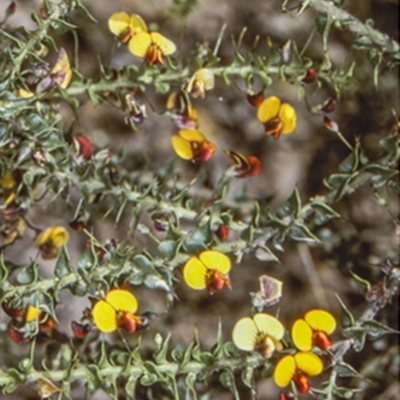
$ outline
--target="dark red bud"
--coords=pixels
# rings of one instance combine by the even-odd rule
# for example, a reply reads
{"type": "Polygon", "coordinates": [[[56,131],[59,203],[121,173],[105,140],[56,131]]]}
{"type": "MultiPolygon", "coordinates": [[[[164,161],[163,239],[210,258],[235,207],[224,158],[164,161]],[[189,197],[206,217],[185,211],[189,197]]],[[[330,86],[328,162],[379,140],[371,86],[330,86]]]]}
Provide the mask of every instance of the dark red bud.
{"type": "Polygon", "coordinates": [[[316,80],[317,76],[317,74],[313,68],[308,68],[305,76],[302,80],[302,82],[306,84],[310,84],[314,82],[316,80]]]}
{"type": "Polygon", "coordinates": [[[18,330],[12,326],[10,326],[8,330],[8,332],[10,339],[14,342],[19,344],[22,343],[26,343],[30,340],[30,336],[29,335],[26,331],[18,330]]]}
{"type": "Polygon", "coordinates": [[[262,91],[257,93],[247,92],[246,95],[246,99],[250,105],[251,105],[254,107],[259,107],[263,101],[264,100],[264,96],[262,91]]]}
{"type": "Polygon", "coordinates": [[[332,98],[331,98],[326,102],[325,103],[321,109],[323,111],[326,113],[330,113],[334,111],[336,109],[337,103],[336,99],[332,98]]]}
{"type": "Polygon", "coordinates": [[[74,139],[76,146],[77,152],[79,157],[86,159],[90,157],[92,152],[92,145],[90,141],[86,136],[82,135],[77,135],[74,139]]]}
{"type": "Polygon", "coordinates": [[[19,308],[11,307],[8,301],[6,300],[2,302],[2,307],[5,313],[9,316],[13,318],[17,318],[22,316],[24,312],[24,310],[23,308],[19,308]]]}
{"type": "Polygon", "coordinates": [[[228,229],[225,224],[220,224],[216,232],[215,232],[218,238],[222,241],[226,240],[228,237],[229,233],[228,229]]]}
{"type": "Polygon", "coordinates": [[[75,336],[76,337],[80,339],[84,339],[87,335],[90,330],[90,325],[88,324],[82,324],[78,322],[73,320],[71,323],[71,328],[75,336]]]}

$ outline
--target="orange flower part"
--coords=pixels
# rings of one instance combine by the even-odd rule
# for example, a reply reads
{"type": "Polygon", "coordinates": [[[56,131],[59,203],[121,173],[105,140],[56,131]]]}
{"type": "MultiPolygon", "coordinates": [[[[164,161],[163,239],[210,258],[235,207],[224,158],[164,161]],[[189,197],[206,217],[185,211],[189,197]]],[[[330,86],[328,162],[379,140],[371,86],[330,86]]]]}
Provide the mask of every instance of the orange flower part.
{"type": "Polygon", "coordinates": [[[278,97],[272,96],[265,99],[258,108],[257,115],[258,119],[264,124],[266,134],[274,137],[274,139],[278,139],[281,134],[289,134],[293,132],[296,127],[297,122],[297,118],[295,110],[289,103],[281,103],[281,101],[278,97]]]}
{"type": "Polygon", "coordinates": [[[294,355],[287,355],[280,359],[275,368],[273,376],[275,383],[280,387],[285,387],[292,381],[294,382],[297,388],[300,393],[307,393],[310,389],[310,385],[308,381],[308,377],[317,375],[321,373],[323,369],[323,364],[321,359],[313,353],[309,352],[299,352],[294,355]]]}
{"type": "Polygon", "coordinates": [[[264,313],[259,313],[251,317],[245,317],[241,319],[236,323],[232,333],[233,341],[238,348],[247,351],[257,351],[266,358],[270,358],[275,350],[281,350],[283,347],[281,342],[280,342],[284,334],[284,328],[280,321],[271,315],[264,313]]]}
{"type": "Polygon", "coordinates": [[[324,352],[333,344],[329,337],[329,336],[336,328],[336,320],[330,313],[324,310],[315,309],[307,312],[304,317],[295,321],[292,328],[291,334],[294,345],[301,351],[309,351],[314,346],[319,346],[324,352]]]}
{"type": "Polygon", "coordinates": [[[246,157],[242,154],[238,152],[225,150],[225,154],[234,162],[236,166],[235,165],[234,171],[237,178],[243,178],[251,176],[255,176],[259,174],[261,170],[261,163],[259,159],[254,156],[246,157]]]}
{"type": "Polygon", "coordinates": [[[117,36],[122,43],[125,44],[133,38],[136,33],[143,32],[147,32],[147,28],[146,24],[142,18],[137,14],[129,14],[123,11],[120,11],[115,13],[109,18],[108,23],[109,30],[116,36],[117,36]]]}
{"type": "Polygon", "coordinates": [[[136,297],[127,290],[115,289],[107,293],[105,299],[96,302],[92,310],[93,321],[99,330],[105,333],[114,332],[117,328],[121,328],[129,333],[133,333],[142,322],[140,317],[134,314],[137,309],[138,305],[136,297]]]}
{"type": "Polygon", "coordinates": [[[72,77],[72,72],[69,61],[68,56],[64,48],[60,48],[57,57],[56,62],[53,68],[50,72],[50,76],[53,84],[56,84],[63,89],[66,89],[69,85],[71,81],[72,77]]]}
{"type": "Polygon", "coordinates": [[[193,97],[196,98],[200,96],[204,98],[205,96],[205,92],[214,89],[214,75],[211,69],[206,68],[202,68],[197,70],[190,79],[183,89],[193,97]]]}
{"type": "Polygon", "coordinates": [[[172,137],[172,145],[174,149],[178,156],[186,160],[199,161],[208,161],[216,150],[216,146],[211,142],[208,141],[202,133],[197,130],[193,129],[183,129],[178,132],[178,134],[172,137]]]}
{"type": "Polygon", "coordinates": [[[41,232],[38,236],[35,241],[35,245],[39,248],[43,259],[53,259],[58,256],[59,248],[63,245],[68,242],[69,238],[68,232],[61,226],[57,226],[53,227],[50,227],[41,232]]]}
{"type": "Polygon", "coordinates": [[[217,251],[207,250],[201,253],[197,256],[191,257],[186,263],[183,269],[183,277],[188,286],[196,290],[201,290],[206,288],[209,293],[212,294],[216,291],[221,290],[225,285],[230,287],[230,282],[226,274],[231,270],[231,263],[229,258],[224,254],[217,251]]]}
{"type": "Polygon", "coordinates": [[[149,65],[152,65],[156,63],[164,64],[164,60],[163,57],[173,54],[176,50],[176,46],[173,42],[166,38],[158,32],[152,32],[150,33],[142,31],[134,35],[128,44],[130,52],[134,55],[142,58],[146,58],[149,65]]]}

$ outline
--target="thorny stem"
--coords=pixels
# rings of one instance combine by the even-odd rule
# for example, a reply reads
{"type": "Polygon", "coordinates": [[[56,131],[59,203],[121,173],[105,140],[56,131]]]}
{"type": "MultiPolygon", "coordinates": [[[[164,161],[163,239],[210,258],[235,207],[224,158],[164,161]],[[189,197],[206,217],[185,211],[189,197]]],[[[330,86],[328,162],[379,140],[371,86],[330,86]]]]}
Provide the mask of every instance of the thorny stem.
{"type": "Polygon", "coordinates": [[[304,3],[314,8],[318,13],[329,15],[336,21],[340,23],[342,27],[347,29],[359,36],[366,37],[385,51],[391,53],[399,51],[399,47],[395,40],[389,38],[387,34],[385,34],[374,28],[369,23],[363,23],[355,17],[344,10],[335,6],[332,2],[324,0],[305,0],[304,3]]]}

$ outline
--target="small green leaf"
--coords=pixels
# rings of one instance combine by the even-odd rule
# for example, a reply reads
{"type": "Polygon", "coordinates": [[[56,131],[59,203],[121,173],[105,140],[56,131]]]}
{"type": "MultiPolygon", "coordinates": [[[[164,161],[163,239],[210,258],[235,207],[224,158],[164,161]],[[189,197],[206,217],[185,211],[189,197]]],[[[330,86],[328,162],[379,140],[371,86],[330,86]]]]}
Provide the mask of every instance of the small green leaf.
{"type": "Polygon", "coordinates": [[[161,242],[158,247],[158,251],[161,256],[166,259],[170,260],[174,258],[177,250],[178,245],[178,241],[174,240],[168,240],[161,242]]]}
{"type": "Polygon", "coordinates": [[[171,334],[169,333],[165,340],[163,341],[162,342],[158,349],[159,350],[154,353],[154,359],[157,364],[165,364],[167,359],[168,348],[170,339],[171,338],[171,334]]]}
{"type": "Polygon", "coordinates": [[[344,362],[340,362],[336,364],[334,368],[339,376],[342,377],[352,377],[363,378],[363,376],[356,370],[350,365],[344,362]]]}
{"type": "Polygon", "coordinates": [[[352,314],[338,295],[336,293],[336,296],[340,304],[341,308],[341,324],[343,328],[351,327],[355,326],[355,320],[353,315],[352,314]]]}
{"type": "Polygon", "coordinates": [[[365,320],[367,321],[363,321],[362,326],[366,328],[367,332],[367,335],[373,340],[379,339],[380,338],[385,335],[390,334],[399,334],[400,332],[385,325],[380,323],[380,322],[373,320],[365,320]]]}
{"type": "Polygon", "coordinates": [[[16,278],[17,282],[22,285],[28,285],[37,282],[39,274],[38,275],[39,265],[35,262],[33,262],[30,266],[23,268],[18,274],[16,278]]]}
{"type": "Polygon", "coordinates": [[[70,261],[69,255],[66,246],[62,246],[57,262],[55,266],[55,270],[54,272],[56,277],[61,278],[67,275],[72,272],[69,261],[70,261]]]}
{"type": "Polygon", "coordinates": [[[235,380],[233,373],[229,370],[224,370],[220,375],[219,379],[223,386],[229,390],[230,390],[233,395],[235,400],[240,400],[239,394],[236,387],[235,380]]]}

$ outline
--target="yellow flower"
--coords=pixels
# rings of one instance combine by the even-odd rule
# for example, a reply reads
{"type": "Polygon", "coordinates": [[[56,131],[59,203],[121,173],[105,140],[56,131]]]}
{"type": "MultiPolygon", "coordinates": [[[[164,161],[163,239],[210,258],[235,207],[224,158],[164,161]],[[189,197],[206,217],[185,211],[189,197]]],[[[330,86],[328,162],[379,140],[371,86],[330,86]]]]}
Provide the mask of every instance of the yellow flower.
{"type": "Polygon", "coordinates": [[[125,330],[129,333],[133,333],[142,322],[141,318],[134,314],[138,307],[138,304],[135,296],[128,291],[119,289],[114,289],[106,294],[105,300],[99,300],[94,306],[92,312],[92,316],[95,324],[99,330],[105,333],[114,332],[117,328],[121,328],[125,330]]]}
{"type": "Polygon", "coordinates": [[[136,34],[140,32],[147,32],[147,28],[146,24],[142,18],[137,14],[129,14],[123,11],[120,11],[115,13],[109,18],[108,23],[109,29],[114,35],[118,37],[121,42],[125,44],[136,34]]]}
{"type": "Polygon", "coordinates": [[[242,350],[249,351],[257,351],[266,358],[270,358],[276,349],[281,350],[282,348],[281,340],[284,334],[284,328],[280,321],[268,314],[263,313],[259,313],[251,317],[245,317],[239,320],[235,325],[232,335],[234,344],[242,350]]]}
{"type": "Polygon", "coordinates": [[[300,393],[306,393],[311,389],[307,377],[310,376],[315,376],[321,373],[323,369],[323,364],[320,358],[316,355],[310,352],[299,352],[294,355],[288,355],[282,358],[276,365],[273,376],[275,383],[280,387],[285,387],[293,380],[300,393]]]}
{"type": "Polygon", "coordinates": [[[183,271],[183,277],[188,286],[196,290],[201,290],[206,288],[210,294],[222,289],[224,285],[230,286],[230,282],[226,275],[231,270],[231,263],[229,258],[222,253],[211,250],[205,250],[197,256],[190,258],[185,265],[183,271]]]}
{"type": "Polygon", "coordinates": [[[328,347],[332,345],[329,335],[336,329],[336,320],[329,312],[319,309],[315,309],[307,312],[303,318],[295,321],[292,328],[291,334],[293,342],[298,349],[302,351],[309,351],[315,345],[326,351],[328,347]]]}
{"type": "Polygon", "coordinates": [[[258,119],[264,124],[266,134],[271,135],[276,139],[280,138],[280,134],[289,134],[293,132],[296,127],[297,119],[296,113],[293,107],[287,103],[281,103],[281,101],[278,97],[272,96],[265,99],[258,108],[257,115],[258,119]]]}
{"type": "Polygon", "coordinates": [[[200,132],[194,129],[183,129],[178,132],[178,135],[172,136],[172,145],[174,149],[178,156],[186,160],[201,161],[208,161],[216,149],[215,145],[207,140],[204,135],[200,132]]]}
{"type": "Polygon", "coordinates": [[[151,64],[157,63],[164,64],[163,56],[170,55],[176,51],[176,47],[174,43],[157,32],[152,32],[150,33],[141,31],[134,35],[128,44],[129,49],[132,54],[139,57],[146,58],[150,66],[151,64]]]}
{"type": "Polygon", "coordinates": [[[66,89],[69,85],[71,81],[72,77],[72,72],[69,61],[68,56],[64,48],[60,48],[57,57],[56,62],[54,66],[50,72],[50,76],[52,81],[52,84],[56,84],[63,89],[66,89]]]}
{"type": "Polygon", "coordinates": [[[68,242],[69,238],[68,232],[61,226],[56,226],[54,227],[50,227],[41,232],[36,239],[35,244],[40,250],[43,259],[52,259],[57,257],[59,249],[62,245],[68,242]]]}
{"type": "Polygon", "coordinates": [[[205,96],[205,92],[214,88],[214,76],[213,72],[209,69],[205,68],[200,68],[202,69],[197,70],[185,86],[184,90],[195,98],[200,96],[204,98],[205,96]]]}

